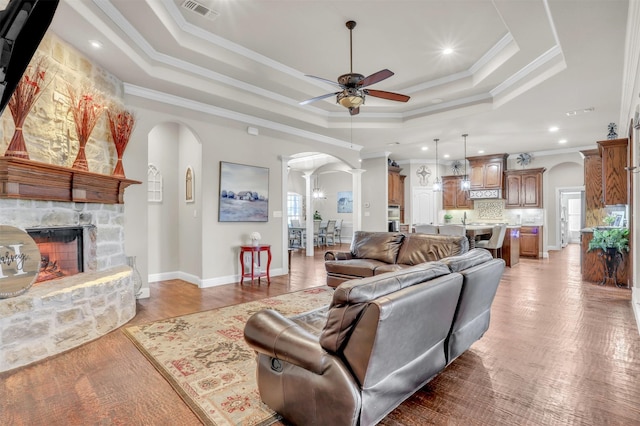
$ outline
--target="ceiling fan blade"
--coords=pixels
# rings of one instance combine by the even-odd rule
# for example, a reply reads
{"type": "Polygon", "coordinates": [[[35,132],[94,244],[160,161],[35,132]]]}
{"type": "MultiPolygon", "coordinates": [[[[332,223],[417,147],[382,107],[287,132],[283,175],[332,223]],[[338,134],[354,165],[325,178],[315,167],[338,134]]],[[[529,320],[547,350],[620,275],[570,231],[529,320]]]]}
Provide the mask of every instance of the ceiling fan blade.
{"type": "Polygon", "coordinates": [[[388,69],[384,69],[377,72],[366,77],[359,82],[359,87],[365,87],[383,80],[388,78],[394,75],[394,73],[388,69]]]}
{"type": "Polygon", "coordinates": [[[334,93],[329,93],[299,102],[299,105],[306,105],[313,102],[327,98],[333,96],[334,96],[341,92],[338,92],[334,93]]]}
{"type": "Polygon", "coordinates": [[[350,115],[355,115],[359,114],[359,107],[355,107],[357,108],[349,108],[350,115]]]}
{"type": "Polygon", "coordinates": [[[390,100],[402,102],[407,102],[410,98],[409,96],[391,92],[377,90],[367,89],[366,91],[367,95],[390,100]]]}
{"type": "Polygon", "coordinates": [[[320,80],[327,83],[338,87],[343,88],[345,87],[341,85],[335,81],[330,80],[323,78],[311,75],[305,75],[306,77],[310,77],[315,79],[320,80]]]}

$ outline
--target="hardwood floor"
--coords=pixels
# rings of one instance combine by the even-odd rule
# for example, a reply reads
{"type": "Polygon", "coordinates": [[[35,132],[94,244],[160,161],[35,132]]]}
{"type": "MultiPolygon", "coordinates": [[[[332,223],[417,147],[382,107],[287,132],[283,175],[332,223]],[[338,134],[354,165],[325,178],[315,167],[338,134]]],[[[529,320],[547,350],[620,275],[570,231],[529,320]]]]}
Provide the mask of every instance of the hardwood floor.
{"type": "MultiPolygon", "coordinates": [[[[381,425],[554,425],[558,424],[619,425],[640,424],[640,338],[633,316],[630,290],[581,282],[578,245],[570,245],[561,251],[551,252],[549,259],[521,259],[519,264],[506,270],[493,305],[491,326],[486,334],[442,373],[385,418],[381,425]]],[[[119,329],[97,340],[65,353],[30,366],[0,374],[0,424],[7,425],[196,425],[200,422],[169,385],[124,335],[119,329]]],[[[138,314],[128,325],[137,324],[253,300],[325,284],[321,250],[314,258],[308,258],[301,252],[293,252],[292,275],[272,278],[272,284],[228,285],[203,290],[178,280],[151,284],[151,298],[138,301],[138,314]]]]}

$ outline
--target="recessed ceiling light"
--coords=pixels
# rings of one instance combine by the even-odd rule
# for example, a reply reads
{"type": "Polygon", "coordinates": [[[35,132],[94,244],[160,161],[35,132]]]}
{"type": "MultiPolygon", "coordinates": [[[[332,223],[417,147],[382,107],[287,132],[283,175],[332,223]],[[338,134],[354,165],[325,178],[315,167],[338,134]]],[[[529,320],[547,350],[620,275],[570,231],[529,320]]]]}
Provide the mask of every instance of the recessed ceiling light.
{"type": "Polygon", "coordinates": [[[428,147],[424,146],[420,149],[423,151],[427,151],[428,149],[428,147]]]}
{"type": "Polygon", "coordinates": [[[453,49],[449,47],[445,48],[444,48],[442,52],[444,55],[448,55],[453,53],[453,49]]]}
{"type": "Polygon", "coordinates": [[[434,104],[438,104],[443,102],[443,99],[441,98],[435,98],[431,100],[431,103],[434,104]]]}
{"type": "Polygon", "coordinates": [[[565,139],[561,139],[557,142],[560,144],[564,144],[567,143],[567,140],[565,139]]]}
{"type": "Polygon", "coordinates": [[[560,129],[556,126],[553,126],[549,128],[549,132],[556,132],[560,129]]]}
{"type": "Polygon", "coordinates": [[[400,142],[396,142],[398,141],[394,142],[387,143],[388,146],[400,145],[400,142]]]}
{"type": "Polygon", "coordinates": [[[449,154],[445,154],[444,153],[443,158],[450,158],[450,155],[449,154]]]}
{"type": "Polygon", "coordinates": [[[479,155],[480,154],[482,154],[486,151],[482,150],[478,150],[479,155]]]}
{"type": "Polygon", "coordinates": [[[97,49],[99,49],[103,47],[103,43],[97,40],[89,40],[90,45],[94,48],[97,49]]]}

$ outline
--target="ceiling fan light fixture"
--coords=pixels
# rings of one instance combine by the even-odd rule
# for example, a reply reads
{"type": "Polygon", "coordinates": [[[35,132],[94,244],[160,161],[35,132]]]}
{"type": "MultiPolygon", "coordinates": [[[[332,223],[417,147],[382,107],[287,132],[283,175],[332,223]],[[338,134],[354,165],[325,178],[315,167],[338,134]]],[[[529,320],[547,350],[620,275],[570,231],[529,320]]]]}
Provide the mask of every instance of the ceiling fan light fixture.
{"type": "Polygon", "coordinates": [[[339,104],[346,108],[357,108],[364,103],[364,95],[358,90],[346,90],[338,94],[337,100],[339,104]]]}

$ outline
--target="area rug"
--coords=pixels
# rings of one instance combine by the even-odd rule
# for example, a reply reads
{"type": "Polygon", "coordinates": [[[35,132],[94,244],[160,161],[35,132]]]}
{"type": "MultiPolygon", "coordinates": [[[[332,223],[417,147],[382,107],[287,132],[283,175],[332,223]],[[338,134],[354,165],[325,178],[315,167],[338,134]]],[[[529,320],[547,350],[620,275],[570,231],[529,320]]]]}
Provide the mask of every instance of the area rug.
{"type": "Polygon", "coordinates": [[[243,332],[246,321],[253,313],[266,308],[273,309],[288,317],[321,307],[329,303],[334,291],[327,287],[318,287],[260,300],[125,328],[124,332],[174,388],[205,425],[267,425],[279,420],[279,416],[260,400],[255,377],[256,369],[255,353],[244,341],[243,332]]]}

